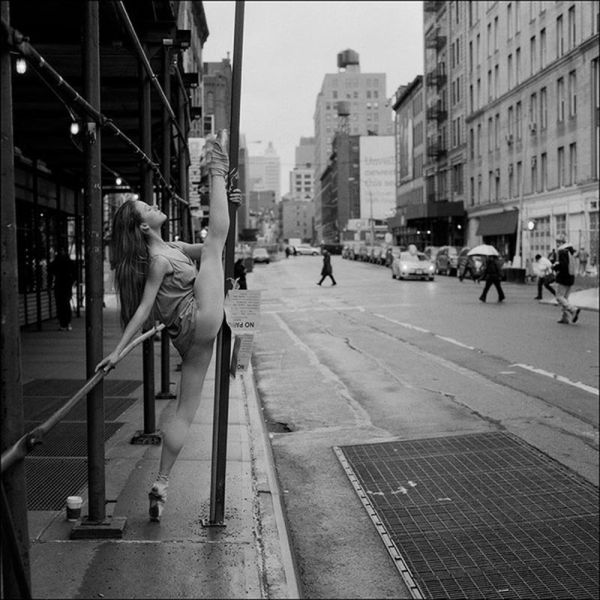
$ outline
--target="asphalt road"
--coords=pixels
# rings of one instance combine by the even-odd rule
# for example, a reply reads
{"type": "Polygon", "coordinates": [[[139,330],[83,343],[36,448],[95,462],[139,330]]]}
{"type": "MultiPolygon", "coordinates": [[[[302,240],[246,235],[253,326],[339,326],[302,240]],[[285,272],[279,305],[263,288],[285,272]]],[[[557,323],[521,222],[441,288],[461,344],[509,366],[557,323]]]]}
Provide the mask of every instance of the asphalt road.
{"type": "Polygon", "coordinates": [[[389,269],[332,257],[337,286],[317,286],[322,261],[320,257],[299,256],[255,267],[248,277],[248,288],[262,290],[260,329],[254,341],[253,366],[257,387],[269,428],[277,472],[284,495],[291,536],[296,553],[300,578],[306,598],[411,597],[333,452],[333,446],[500,430],[512,432],[598,485],[598,313],[583,311],[578,325],[557,325],[558,308],[533,301],[536,290],[532,285],[504,284],[507,303],[497,304],[493,288],[485,305],[478,301],[479,285],[439,275],[434,282],[392,280],[389,269]]]}

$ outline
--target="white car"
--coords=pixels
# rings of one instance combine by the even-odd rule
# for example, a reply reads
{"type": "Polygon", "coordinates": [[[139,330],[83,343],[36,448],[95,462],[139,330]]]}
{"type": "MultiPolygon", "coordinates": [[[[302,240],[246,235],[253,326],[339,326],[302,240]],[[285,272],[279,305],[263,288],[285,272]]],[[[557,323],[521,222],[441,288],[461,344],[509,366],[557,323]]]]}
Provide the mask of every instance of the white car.
{"type": "Polygon", "coordinates": [[[399,256],[393,260],[392,267],[392,278],[401,280],[404,279],[419,279],[433,281],[434,279],[435,267],[428,257],[423,253],[419,252],[415,253],[405,252],[401,252],[399,256]]]}
{"type": "Polygon", "coordinates": [[[321,252],[320,248],[314,247],[307,244],[300,244],[295,247],[296,253],[300,255],[309,255],[316,256],[322,253],[321,252]]]}

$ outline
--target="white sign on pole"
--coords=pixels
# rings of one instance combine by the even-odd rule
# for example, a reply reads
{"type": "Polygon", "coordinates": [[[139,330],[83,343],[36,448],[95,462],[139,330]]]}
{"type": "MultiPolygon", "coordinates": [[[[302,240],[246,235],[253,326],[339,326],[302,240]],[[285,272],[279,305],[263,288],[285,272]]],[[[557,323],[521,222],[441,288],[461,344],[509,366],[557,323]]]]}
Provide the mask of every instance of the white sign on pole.
{"type": "Polygon", "coordinates": [[[232,376],[247,369],[251,356],[254,334],[258,330],[260,314],[260,306],[261,290],[247,290],[233,289],[228,291],[225,302],[225,308],[226,319],[232,331],[234,342],[230,368],[232,376]]]}

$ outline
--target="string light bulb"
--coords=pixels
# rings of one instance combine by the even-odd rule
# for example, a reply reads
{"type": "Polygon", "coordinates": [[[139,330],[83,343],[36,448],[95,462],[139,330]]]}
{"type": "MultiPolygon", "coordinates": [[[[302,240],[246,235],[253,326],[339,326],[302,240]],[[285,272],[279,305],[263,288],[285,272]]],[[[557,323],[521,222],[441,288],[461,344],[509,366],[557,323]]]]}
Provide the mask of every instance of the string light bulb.
{"type": "Polygon", "coordinates": [[[70,131],[71,135],[75,136],[76,135],[79,133],[80,129],[79,123],[77,121],[73,121],[70,126],[70,131]]]}
{"type": "Polygon", "coordinates": [[[115,180],[115,184],[118,186],[121,186],[122,184],[122,178],[119,176],[117,176],[115,180]]]}
{"type": "Polygon", "coordinates": [[[21,57],[20,57],[16,59],[15,67],[18,74],[22,74],[26,73],[27,69],[27,63],[25,59],[21,57]]]}

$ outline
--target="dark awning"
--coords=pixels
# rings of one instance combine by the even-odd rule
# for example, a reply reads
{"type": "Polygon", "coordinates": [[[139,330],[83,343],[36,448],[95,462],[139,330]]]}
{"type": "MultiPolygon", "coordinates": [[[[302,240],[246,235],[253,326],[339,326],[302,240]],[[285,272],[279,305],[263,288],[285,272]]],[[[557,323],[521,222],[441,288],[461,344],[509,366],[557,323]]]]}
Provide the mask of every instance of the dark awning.
{"type": "Polygon", "coordinates": [[[518,219],[518,211],[508,211],[491,215],[487,215],[479,217],[479,227],[478,225],[477,235],[482,236],[490,236],[508,234],[513,234],[516,232],[518,219]]]}

